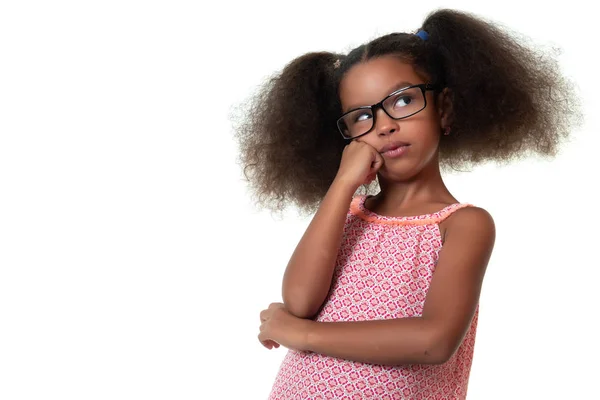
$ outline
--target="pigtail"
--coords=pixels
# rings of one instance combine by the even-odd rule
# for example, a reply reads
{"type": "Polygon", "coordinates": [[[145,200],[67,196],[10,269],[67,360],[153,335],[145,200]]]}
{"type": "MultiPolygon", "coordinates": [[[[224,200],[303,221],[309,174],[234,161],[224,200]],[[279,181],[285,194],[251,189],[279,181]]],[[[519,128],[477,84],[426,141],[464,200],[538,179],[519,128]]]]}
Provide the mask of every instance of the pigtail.
{"type": "Polygon", "coordinates": [[[340,63],[340,58],[334,54],[325,52],[304,54],[291,62],[280,72],[272,76],[248,102],[235,132],[240,152],[239,160],[244,168],[244,174],[249,183],[258,206],[281,211],[290,203],[295,203],[300,210],[311,212],[315,211],[337,173],[343,149],[347,143],[337,131],[334,116],[339,114],[341,107],[338,97],[334,74],[340,63]]]}
{"type": "Polygon", "coordinates": [[[542,49],[528,46],[525,40],[503,28],[467,13],[451,10],[438,10],[427,17],[421,28],[429,34],[428,39],[419,44],[427,50],[414,60],[417,66],[421,66],[444,85],[451,89],[454,118],[450,135],[442,137],[440,148],[440,163],[460,165],[489,160],[504,162],[534,153],[543,156],[555,156],[560,142],[568,136],[573,126],[582,121],[574,85],[562,75],[556,60],[542,49]]]}

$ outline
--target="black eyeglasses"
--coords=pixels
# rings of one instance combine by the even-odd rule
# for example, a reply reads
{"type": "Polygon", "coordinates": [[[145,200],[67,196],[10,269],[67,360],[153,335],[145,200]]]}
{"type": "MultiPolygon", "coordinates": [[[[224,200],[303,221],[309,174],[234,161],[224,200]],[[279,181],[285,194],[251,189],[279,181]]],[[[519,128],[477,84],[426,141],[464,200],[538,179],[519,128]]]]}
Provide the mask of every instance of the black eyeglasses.
{"type": "Polygon", "coordinates": [[[425,92],[431,90],[440,90],[439,85],[423,83],[406,87],[398,90],[392,93],[378,103],[370,106],[364,106],[356,108],[345,113],[337,120],[337,126],[342,135],[346,139],[355,139],[370,132],[375,125],[376,121],[376,109],[381,107],[389,117],[396,120],[407,118],[423,110],[427,104],[425,92]]]}

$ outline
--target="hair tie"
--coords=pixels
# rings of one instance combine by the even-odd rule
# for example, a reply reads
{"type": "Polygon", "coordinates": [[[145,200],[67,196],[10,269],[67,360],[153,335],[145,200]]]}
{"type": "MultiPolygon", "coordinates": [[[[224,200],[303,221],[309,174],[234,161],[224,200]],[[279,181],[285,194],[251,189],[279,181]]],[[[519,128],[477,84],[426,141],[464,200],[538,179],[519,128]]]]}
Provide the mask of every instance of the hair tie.
{"type": "Polygon", "coordinates": [[[424,41],[428,40],[429,36],[429,35],[426,31],[422,30],[419,30],[415,35],[419,37],[424,41]]]}

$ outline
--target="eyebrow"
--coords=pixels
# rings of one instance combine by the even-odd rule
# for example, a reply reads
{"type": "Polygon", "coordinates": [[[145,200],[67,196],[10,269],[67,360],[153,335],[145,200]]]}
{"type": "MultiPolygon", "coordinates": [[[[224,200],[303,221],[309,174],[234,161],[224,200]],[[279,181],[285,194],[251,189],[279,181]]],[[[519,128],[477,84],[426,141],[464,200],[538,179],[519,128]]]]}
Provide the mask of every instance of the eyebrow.
{"type": "MultiPolygon", "coordinates": [[[[400,89],[410,86],[414,85],[413,83],[405,81],[401,81],[392,86],[387,92],[386,96],[400,89]]],[[[357,108],[366,106],[367,105],[362,105],[360,106],[354,106],[348,107],[342,110],[342,113],[345,113],[351,110],[357,109],[357,108]]]]}

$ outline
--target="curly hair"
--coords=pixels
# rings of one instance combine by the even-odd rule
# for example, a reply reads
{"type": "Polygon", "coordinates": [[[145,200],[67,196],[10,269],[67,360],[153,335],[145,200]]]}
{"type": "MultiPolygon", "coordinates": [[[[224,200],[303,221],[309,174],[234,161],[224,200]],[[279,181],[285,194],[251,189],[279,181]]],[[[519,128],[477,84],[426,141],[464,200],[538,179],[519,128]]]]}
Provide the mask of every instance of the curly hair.
{"type": "MultiPolygon", "coordinates": [[[[427,41],[411,33],[392,33],[375,39],[354,49],[346,55],[327,52],[312,52],[293,59],[281,72],[270,77],[245,105],[235,127],[235,136],[239,144],[239,159],[259,205],[279,212],[292,202],[302,211],[312,212],[316,210],[335,177],[339,167],[343,149],[348,143],[337,130],[336,121],[342,111],[337,89],[345,73],[355,65],[381,56],[392,55],[412,64],[416,71],[429,77],[430,81],[449,88],[453,107],[452,134],[440,137],[439,156],[441,169],[462,169],[484,162],[504,163],[535,154],[545,157],[555,156],[562,141],[567,139],[573,127],[581,122],[580,107],[574,84],[561,73],[557,62],[551,53],[527,45],[525,38],[495,24],[465,12],[443,9],[428,14],[421,28],[429,34],[427,41]]],[[[374,188],[372,184],[361,188],[371,194],[374,188]]]]}

